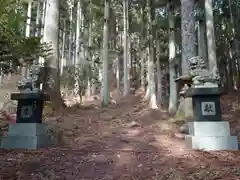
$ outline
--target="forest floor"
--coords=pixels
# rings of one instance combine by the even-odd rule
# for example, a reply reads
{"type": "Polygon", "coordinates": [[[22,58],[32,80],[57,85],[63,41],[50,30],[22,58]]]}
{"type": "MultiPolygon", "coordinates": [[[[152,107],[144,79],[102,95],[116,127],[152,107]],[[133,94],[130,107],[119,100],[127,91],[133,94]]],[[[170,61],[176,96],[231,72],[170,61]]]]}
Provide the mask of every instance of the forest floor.
{"type": "MultiPolygon", "coordinates": [[[[149,110],[141,97],[141,93],[133,95],[129,95],[116,103],[112,103],[109,107],[101,108],[97,105],[93,104],[89,104],[79,108],[79,107],[66,108],[54,116],[47,119],[46,122],[52,124],[57,123],[63,130],[65,144],[53,147],[34,150],[0,150],[0,179],[5,180],[108,180],[211,180],[240,180],[240,151],[225,151],[213,152],[195,151],[186,149],[184,141],[175,137],[176,127],[174,124],[169,122],[170,118],[166,112],[158,110],[149,110]]],[[[240,98],[239,93],[233,93],[222,98],[224,115],[223,118],[230,121],[233,134],[240,132],[240,122],[238,119],[240,115],[240,98]]]]}

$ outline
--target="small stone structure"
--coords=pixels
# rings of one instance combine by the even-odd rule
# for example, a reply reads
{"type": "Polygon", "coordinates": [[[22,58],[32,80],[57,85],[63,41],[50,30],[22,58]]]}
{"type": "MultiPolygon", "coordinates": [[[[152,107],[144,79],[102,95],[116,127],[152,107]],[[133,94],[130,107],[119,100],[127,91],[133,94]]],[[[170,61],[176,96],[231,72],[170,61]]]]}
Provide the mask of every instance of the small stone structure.
{"type": "Polygon", "coordinates": [[[41,85],[43,81],[43,73],[42,71],[44,67],[38,64],[37,61],[33,61],[33,63],[30,69],[29,70],[29,75],[18,82],[18,88],[20,92],[24,92],[24,93],[32,91],[35,92],[39,92],[41,89],[41,85]]]}
{"type": "Polygon", "coordinates": [[[192,110],[192,99],[188,97],[185,97],[185,93],[188,88],[191,87],[192,81],[192,77],[189,75],[184,75],[179,77],[174,81],[177,83],[178,87],[179,95],[180,95],[179,108],[177,113],[176,114],[175,119],[179,121],[180,119],[180,121],[184,120],[185,122],[179,129],[180,134],[181,133],[188,134],[188,130],[187,121],[192,119],[193,115],[192,110]],[[185,109],[188,109],[186,112],[185,109]]]}
{"type": "Polygon", "coordinates": [[[29,77],[23,79],[18,85],[20,92],[11,94],[11,100],[18,100],[16,123],[14,124],[9,124],[9,127],[7,136],[2,137],[1,146],[3,148],[9,149],[18,148],[34,149],[51,145],[53,141],[52,141],[51,137],[47,134],[47,125],[42,123],[42,117],[43,105],[44,101],[49,101],[49,96],[45,94],[40,89],[40,83],[39,79],[40,71],[41,66],[37,67],[37,64],[34,64],[30,70],[29,77]]]}
{"type": "Polygon", "coordinates": [[[236,136],[230,136],[230,129],[228,121],[222,121],[221,116],[220,97],[223,93],[223,89],[218,86],[220,78],[216,69],[210,72],[206,69],[205,63],[203,59],[199,57],[194,57],[189,60],[190,75],[192,76],[192,86],[186,90],[185,97],[192,97],[194,117],[195,118],[193,122],[188,122],[189,134],[190,135],[186,135],[186,139],[188,147],[195,149],[214,150],[219,150],[238,149],[238,144],[236,136]]]}

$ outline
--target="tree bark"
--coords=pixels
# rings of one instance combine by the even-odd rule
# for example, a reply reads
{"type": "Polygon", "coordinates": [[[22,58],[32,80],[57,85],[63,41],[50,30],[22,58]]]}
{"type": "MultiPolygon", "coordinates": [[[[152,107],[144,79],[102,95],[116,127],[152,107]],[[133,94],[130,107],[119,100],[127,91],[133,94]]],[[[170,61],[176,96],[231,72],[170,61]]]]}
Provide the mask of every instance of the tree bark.
{"type": "Polygon", "coordinates": [[[148,43],[149,49],[149,61],[148,65],[149,73],[148,85],[149,97],[149,102],[150,108],[155,109],[157,109],[156,91],[155,76],[155,70],[154,53],[154,47],[153,30],[153,24],[152,24],[154,20],[153,13],[155,13],[152,6],[153,5],[153,1],[152,0],[148,0],[147,9],[148,7],[148,35],[149,45],[148,43]]]}
{"type": "Polygon", "coordinates": [[[105,0],[104,17],[104,22],[103,37],[103,41],[102,58],[103,65],[102,70],[102,87],[101,91],[102,105],[108,105],[109,99],[108,82],[108,49],[109,31],[109,22],[110,4],[110,0],[105,0]]]}
{"type": "Polygon", "coordinates": [[[182,46],[182,58],[181,69],[182,73],[180,74],[184,75],[189,74],[188,60],[193,57],[196,56],[196,51],[195,40],[196,42],[195,35],[195,26],[194,7],[194,0],[181,0],[181,18],[182,18],[181,22],[181,26],[182,46]]]}
{"type": "Polygon", "coordinates": [[[129,55],[128,50],[129,52],[129,47],[128,40],[129,42],[128,27],[128,20],[129,22],[128,15],[128,0],[123,0],[124,22],[124,46],[123,44],[124,51],[124,96],[128,95],[130,90],[130,83],[129,66],[129,55]]]}
{"type": "MultiPolygon", "coordinates": [[[[189,75],[189,71],[188,62],[189,59],[196,56],[196,51],[195,40],[196,42],[195,35],[195,22],[194,9],[195,1],[193,0],[181,0],[181,27],[182,47],[182,52],[181,73],[183,75],[189,75]]],[[[193,115],[192,102],[192,98],[185,98],[184,106],[185,120],[191,120],[194,118],[193,115]]]]}
{"type": "Polygon", "coordinates": [[[198,24],[198,55],[203,58],[207,66],[208,66],[209,62],[208,64],[207,50],[206,43],[205,39],[206,41],[205,33],[206,31],[204,21],[199,21],[198,24]]]}
{"type": "Polygon", "coordinates": [[[64,25],[62,26],[64,26],[62,34],[62,40],[63,38],[62,43],[61,56],[60,71],[60,75],[62,75],[64,66],[66,65],[65,58],[65,48],[66,34],[66,20],[64,20],[64,25]]]}
{"type": "Polygon", "coordinates": [[[174,14],[173,16],[174,10],[172,4],[169,4],[169,43],[169,81],[170,89],[169,102],[169,106],[168,110],[170,114],[175,114],[177,111],[177,88],[175,80],[176,78],[175,68],[176,54],[176,49],[175,34],[175,30],[174,25],[175,27],[174,18],[174,14]]]}
{"type": "Polygon", "coordinates": [[[156,37],[158,37],[156,45],[156,49],[157,53],[156,52],[157,58],[157,101],[158,105],[162,105],[163,103],[163,99],[162,84],[162,79],[163,77],[162,70],[160,62],[160,50],[161,52],[160,45],[160,41],[158,36],[156,37]]]}
{"type": "Polygon", "coordinates": [[[205,8],[206,22],[207,40],[208,53],[209,69],[211,70],[215,68],[217,68],[216,48],[215,39],[214,27],[213,10],[212,5],[213,1],[211,0],[205,0],[205,8]]]}
{"type": "Polygon", "coordinates": [[[68,52],[68,63],[72,65],[73,66],[74,66],[74,62],[73,58],[74,59],[72,55],[72,51],[73,47],[72,49],[73,37],[72,38],[73,31],[72,33],[73,29],[73,24],[72,26],[73,22],[73,6],[71,3],[69,8],[70,12],[70,17],[69,22],[70,20],[69,25],[69,37],[68,52]]]}
{"type": "Polygon", "coordinates": [[[51,53],[46,59],[44,64],[45,66],[45,75],[46,79],[45,80],[44,89],[50,96],[51,101],[54,108],[57,108],[61,106],[60,82],[59,79],[59,4],[59,0],[48,0],[47,7],[48,5],[45,20],[45,31],[46,33],[44,34],[43,41],[51,45],[51,49],[52,49],[51,53]]]}

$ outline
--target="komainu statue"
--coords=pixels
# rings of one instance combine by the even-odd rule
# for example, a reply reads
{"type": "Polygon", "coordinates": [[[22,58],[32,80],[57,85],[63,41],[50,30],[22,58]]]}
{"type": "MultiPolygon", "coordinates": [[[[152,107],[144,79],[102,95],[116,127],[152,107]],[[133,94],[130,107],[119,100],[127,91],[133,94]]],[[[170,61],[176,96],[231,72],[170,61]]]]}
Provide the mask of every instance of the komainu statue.
{"type": "Polygon", "coordinates": [[[192,86],[195,87],[218,87],[220,82],[220,76],[217,67],[213,67],[212,71],[207,70],[205,61],[199,56],[197,56],[189,59],[188,63],[189,63],[190,74],[192,78],[193,83],[192,86]]]}
{"type": "Polygon", "coordinates": [[[32,65],[29,70],[29,75],[25,78],[18,82],[18,88],[20,92],[38,91],[40,91],[40,84],[43,83],[43,77],[42,79],[43,73],[43,66],[40,65],[36,62],[38,61],[34,61],[32,65]]]}

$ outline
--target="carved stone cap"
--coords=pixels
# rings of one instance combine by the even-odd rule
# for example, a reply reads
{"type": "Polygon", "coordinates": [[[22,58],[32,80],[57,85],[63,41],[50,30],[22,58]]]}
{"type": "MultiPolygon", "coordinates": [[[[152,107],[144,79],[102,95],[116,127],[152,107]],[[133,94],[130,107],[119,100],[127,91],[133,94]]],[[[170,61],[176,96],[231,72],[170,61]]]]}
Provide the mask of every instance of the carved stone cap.
{"type": "Polygon", "coordinates": [[[50,100],[50,96],[42,92],[35,92],[29,91],[31,92],[21,93],[23,92],[17,93],[19,92],[15,93],[12,93],[11,95],[11,99],[14,100],[41,100],[48,101],[50,100]]]}
{"type": "Polygon", "coordinates": [[[224,94],[225,94],[225,89],[217,87],[213,87],[215,88],[191,88],[187,89],[186,93],[185,94],[186,97],[201,96],[220,96],[224,94]]]}

